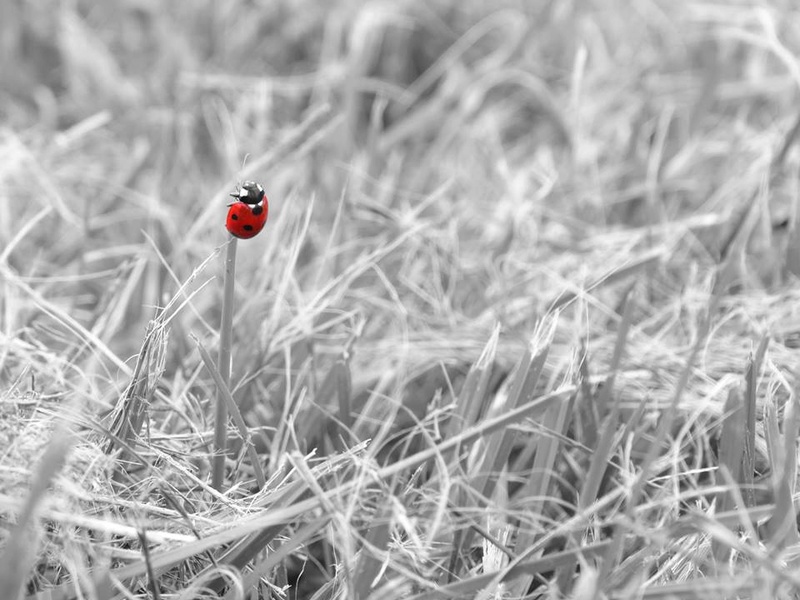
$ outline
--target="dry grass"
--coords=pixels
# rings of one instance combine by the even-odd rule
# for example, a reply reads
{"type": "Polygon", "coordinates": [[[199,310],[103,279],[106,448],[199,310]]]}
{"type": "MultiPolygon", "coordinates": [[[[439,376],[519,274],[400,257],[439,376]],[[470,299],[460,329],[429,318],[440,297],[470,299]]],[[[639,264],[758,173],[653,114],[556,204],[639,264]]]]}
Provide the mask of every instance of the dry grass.
{"type": "Polygon", "coordinates": [[[789,1],[711,3],[638,0],[614,11],[597,3],[367,2],[159,3],[12,1],[0,9],[0,501],[0,586],[5,598],[471,598],[791,598],[798,593],[797,473],[800,237],[797,90],[800,80],[798,9],[789,1]],[[262,235],[238,246],[230,390],[211,360],[219,341],[226,195],[245,178],[261,181],[270,199],[270,219],[262,235]],[[224,486],[211,486],[216,388],[231,412],[224,486]]]}

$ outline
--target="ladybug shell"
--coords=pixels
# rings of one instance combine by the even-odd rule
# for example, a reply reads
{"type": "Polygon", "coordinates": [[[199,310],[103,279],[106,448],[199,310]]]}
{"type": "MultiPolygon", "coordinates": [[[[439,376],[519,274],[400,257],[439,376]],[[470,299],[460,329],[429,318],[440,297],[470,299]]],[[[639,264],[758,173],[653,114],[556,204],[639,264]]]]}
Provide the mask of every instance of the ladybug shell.
{"type": "Polygon", "coordinates": [[[229,208],[226,220],[226,228],[233,236],[243,239],[248,239],[253,237],[259,233],[263,228],[266,222],[268,215],[268,202],[265,195],[260,203],[252,205],[241,201],[237,201],[231,204],[229,208]]]}

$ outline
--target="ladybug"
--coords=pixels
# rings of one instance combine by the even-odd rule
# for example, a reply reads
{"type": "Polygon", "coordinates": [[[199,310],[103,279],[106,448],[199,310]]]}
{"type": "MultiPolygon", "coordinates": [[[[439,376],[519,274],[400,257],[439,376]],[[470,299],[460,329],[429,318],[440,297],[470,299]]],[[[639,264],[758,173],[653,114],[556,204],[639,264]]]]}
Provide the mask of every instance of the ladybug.
{"type": "Polygon", "coordinates": [[[258,234],[263,228],[268,216],[268,200],[262,186],[256,182],[246,181],[235,192],[229,195],[236,199],[229,207],[225,225],[227,230],[237,238],[248,239],[258,234]]]}

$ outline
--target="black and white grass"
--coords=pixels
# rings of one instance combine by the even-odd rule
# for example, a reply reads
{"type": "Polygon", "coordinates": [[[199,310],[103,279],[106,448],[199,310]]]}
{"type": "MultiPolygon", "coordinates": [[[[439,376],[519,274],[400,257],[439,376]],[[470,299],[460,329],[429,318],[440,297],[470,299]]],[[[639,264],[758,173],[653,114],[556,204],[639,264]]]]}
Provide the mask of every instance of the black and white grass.
{"type": "MultiPolygon", "coordinates": [[[[800,4],[786,1],[732,2],[637,0],[617,9],[600,2],[293,2],[161,3],[40,2],[9,2],[0,22],[0,348],[0,586],[7,598],[193,598],[209,594],[231,598],[792,598],[798,595],[797,471],[800,247],[796,134],[800,4]],[[241,180],[269,175],[269,191],[280,199],[267,239],[241,254],[223,342],[219,215],[242,151],[252,154],[241,180]],[[229,347],[227,381],[209,358],[217,345],[229,347]],[[216,390],[228,415],[214,432],[216,390]]],[[[262,191],[243,183],[232,200],[252,202],[262,191]]]]}

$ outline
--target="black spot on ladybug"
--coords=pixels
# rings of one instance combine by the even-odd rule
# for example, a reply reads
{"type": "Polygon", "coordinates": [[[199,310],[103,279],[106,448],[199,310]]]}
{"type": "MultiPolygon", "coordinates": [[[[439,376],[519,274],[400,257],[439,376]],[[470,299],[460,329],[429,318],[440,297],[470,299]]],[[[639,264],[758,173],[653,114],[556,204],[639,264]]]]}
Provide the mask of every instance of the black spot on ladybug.
{"type": "Polygon", "coordinates": [[[246,231],[251,231],[253,230],[253,226],[251,225],[244,225],[243,229],[246,231]]]}
{"type": "Polygon", "coordinates": [[[238,215],[234,214],[232,214],[231,217],[232,220],[238,220],[238,215]]]}
{"type": "Polygon", "coordinates": [[[256,205],[252,210],[252,214],[255,215],[260,215],[263,211],[263,207],[259,205],[256,205]]]}

